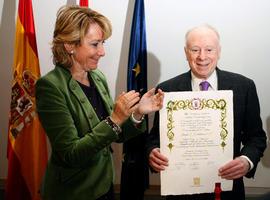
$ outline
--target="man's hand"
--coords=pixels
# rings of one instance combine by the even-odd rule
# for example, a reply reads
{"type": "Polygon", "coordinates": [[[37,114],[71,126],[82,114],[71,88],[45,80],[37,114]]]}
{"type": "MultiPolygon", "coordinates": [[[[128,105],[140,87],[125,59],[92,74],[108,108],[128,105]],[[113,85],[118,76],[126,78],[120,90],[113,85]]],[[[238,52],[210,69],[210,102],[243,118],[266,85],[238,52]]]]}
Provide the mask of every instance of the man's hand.
{"type": "Polygon", "coordinates": [[[245,176],[249,170],[250,166],[248,161],[246,158],[240,157],[238,157],[223,166],[219,169],[219,176],[222,176],[220,177],[228,180],[231,180],[239,178],[245,176]]]}
{"type": "Polygon", "coordinates": [[[149,164],[155,171],[159,172],[166,169],[164,168],[168,166],[168,160],[165,156],[160,153],[160,149],[158,148],[156,148],[152,150],[149,156],[149,164]]]}

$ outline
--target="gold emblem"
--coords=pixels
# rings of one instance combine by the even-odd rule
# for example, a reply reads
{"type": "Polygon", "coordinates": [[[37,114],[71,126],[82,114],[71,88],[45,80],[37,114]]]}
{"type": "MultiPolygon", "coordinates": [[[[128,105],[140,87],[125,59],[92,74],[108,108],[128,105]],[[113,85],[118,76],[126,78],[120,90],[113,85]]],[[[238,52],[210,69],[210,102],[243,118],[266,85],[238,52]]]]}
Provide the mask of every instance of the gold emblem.
{"type": "Polygon", "coordinates": [[[14,138],[16,138],[21,131],[28,125],[31,124],[32,121],[36,114],[34,108],[34,99],[36,78],[32,75],[30,71],[24,71],[22,76],[21,78],[16,76],[15,82],[12,87],[11,103],[10,118],[10,130],[14,138]]]}
{"type": "Polygon", "coordinates": [[[194,186],[200,186],[200,177],[193,177],[193,182],[194,186]]]}

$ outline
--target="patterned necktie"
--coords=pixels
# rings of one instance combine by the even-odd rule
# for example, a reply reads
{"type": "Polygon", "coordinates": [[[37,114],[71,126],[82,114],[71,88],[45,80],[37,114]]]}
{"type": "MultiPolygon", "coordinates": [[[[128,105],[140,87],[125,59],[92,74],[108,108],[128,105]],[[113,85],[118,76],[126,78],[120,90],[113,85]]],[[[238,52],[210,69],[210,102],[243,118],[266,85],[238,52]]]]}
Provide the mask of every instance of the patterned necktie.
{"type": "Polygon", "coordinates": [[[205,81],[201,82],[200,85],[201,91],[207,91],[210,85],[209,82],[205,81]]]}

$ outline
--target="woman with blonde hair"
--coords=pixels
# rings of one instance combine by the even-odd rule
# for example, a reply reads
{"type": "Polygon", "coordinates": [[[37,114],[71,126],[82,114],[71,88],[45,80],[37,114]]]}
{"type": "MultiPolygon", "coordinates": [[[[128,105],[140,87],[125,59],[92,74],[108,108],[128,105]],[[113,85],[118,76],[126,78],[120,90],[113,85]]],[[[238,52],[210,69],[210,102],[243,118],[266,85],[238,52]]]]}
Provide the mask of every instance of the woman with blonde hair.
{"type": "Polygon", "coordinates": [[[114,173],[112,155],[110,146],[112,142],[123,142],[145,131],[146,126],[143,115],[161,109],[164,93],[160,90],[156,95],[153,88],[140,98],[139,93],[134,91],[124,92],[117,97],[115,103],[111,98],[105,76],[97,67],[100,58],[105,56],[104,41],[110,37],[112,33],[111,23],[105,16],[89,8],[76,6],[64,6],[58,11],[52,45],[53,60],[56,67],[36,82],[37,111],[42,124],[50,141],[52,152],[43,181],[41,190],[42,198],[50,200],[75,200],[86,199],[91,200],[114,199],[113,188],[114,173]]]}

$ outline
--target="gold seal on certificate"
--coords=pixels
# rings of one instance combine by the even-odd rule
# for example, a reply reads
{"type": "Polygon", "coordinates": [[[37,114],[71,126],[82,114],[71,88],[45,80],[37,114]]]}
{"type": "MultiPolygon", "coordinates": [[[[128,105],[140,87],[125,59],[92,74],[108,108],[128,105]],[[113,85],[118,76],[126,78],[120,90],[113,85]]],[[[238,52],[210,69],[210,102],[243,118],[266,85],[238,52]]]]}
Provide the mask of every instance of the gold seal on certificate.
{"type": "Polygon", "coordinates": [[[208,193],[212,192],[216,182],[221,182],[223,192],[232,189],[232,181],[224,180],[218,176],[218,169],[233,158],[233,95],[232,91],[226,90],[222,91],[192,92],[169,92],[165,93],[163,107],[160,111],[160,147],[161,153],[168,157],[169,161],[169,165],[165,170],[161,172],[161,195],[178,195],[185,194],[208,193]]]}

